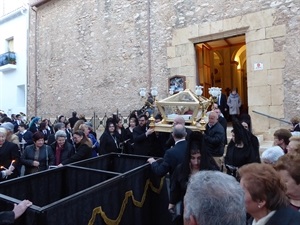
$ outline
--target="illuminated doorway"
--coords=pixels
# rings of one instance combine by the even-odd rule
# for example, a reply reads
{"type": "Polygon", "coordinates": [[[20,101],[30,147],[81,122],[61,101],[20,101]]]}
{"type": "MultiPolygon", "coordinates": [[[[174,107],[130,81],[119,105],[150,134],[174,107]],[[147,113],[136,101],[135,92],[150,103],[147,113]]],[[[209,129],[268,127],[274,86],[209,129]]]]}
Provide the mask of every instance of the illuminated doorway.
{"type": "Polygon", "coordinates": [[[204,96],[209,98],[208,89],[210,87],[218,87],[222,88],[222,92],[228,97],[233,87],[236,87],[242,102],[241,112],[248,112],[247,81],[247,73],[246,52],[245,35],[237,36],[204,42],[195,44],[197,65],[197,83],[204,87],[204,96]]]}

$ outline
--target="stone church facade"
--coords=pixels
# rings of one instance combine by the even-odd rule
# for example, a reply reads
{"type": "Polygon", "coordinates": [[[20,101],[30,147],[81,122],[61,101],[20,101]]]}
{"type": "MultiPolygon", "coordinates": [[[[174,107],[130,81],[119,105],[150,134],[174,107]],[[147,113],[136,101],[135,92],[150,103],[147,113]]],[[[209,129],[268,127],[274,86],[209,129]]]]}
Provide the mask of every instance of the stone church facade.
{"type": "Polygon", "coordinates": [[[59,114],[70,115],[74,109],[87,115],[94,111],[99,112],[112,112],[118,110],[125,114],[143,104],[138,95],[139,88],[145,87],[149,89],[154,86],[158,87],[159,100],[168,96],[169,78],[176,75],[186,76],[186,86],[192,90],[199,84],[195,44],[243,35],[245,41],[245,62],[247,106],[253,121],[254,132],[259,133],[264,132],[265,136],[272,136],[274,130],[286,124],[252,112],[255,111],[288,121],[292,116],[297,114],[300,108],[298,89],[300,69],[299,63],[300,43],[300,0],[261,1],[253,0],[193,0],[189,1],[175,0],[146,1],[132,0],[31,0],[29,52],[28,115],[37,115],[48,117],[59,114]],[[262,69],[257,69],[257,65],[263,65],[262,69]]]}

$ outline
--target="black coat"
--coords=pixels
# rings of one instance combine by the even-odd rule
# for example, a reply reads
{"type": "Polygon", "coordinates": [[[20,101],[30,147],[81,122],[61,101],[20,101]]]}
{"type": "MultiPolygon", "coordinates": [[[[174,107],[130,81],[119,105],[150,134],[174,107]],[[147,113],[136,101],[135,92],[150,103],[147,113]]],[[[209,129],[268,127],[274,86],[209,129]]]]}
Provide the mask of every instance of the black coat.
{"type": "Polygon", "coordinates": [[[153,146],[155,134],[154,132],[150,135],[146,136],[146,126],[140,127],[142,126],[138,126],[133,129],[134,153],[134,154],[139,155],[153,155],[153,146]]]}
{"type": "Polygon", "coordinates": [[[226,145],[228,141],[227,140],[227,122],[225,118],[221,116],[218,117],[218,122],[221,124],[224,129],[225,134],[224,145],[226,145]]]}
{"type": "MultiPolygon", "coordinates": [[[[19,164],[20,157],[20,153],[19,148],[17,144],[11,142],[5,141],[0,149],[0,166],[3,166],[8,169],[10,167],[12,160],[16,160],[15,161],[13,164],[13,165],[15,168],[14,172],[9,176],[6,178],[9,179],[14,178],[18,176],[19,174],[17,167],[19,164]]],[[[0,181],[2,179],[1,175],[0,177],[0,181]]]]}
{"type": "Polygon", "coordinates": [[[21,162],[25,167],[25,175],[30,174],[34,172],[46,170],[50,167],[48,166],[54,165],[55,161],[54,155],[52,150],[48,145],[44,144],[39,150],[39,156],[37,161],[39,162],[39,167],[37,168],[33,166],[33,161],[35,161],[34,156],[35,158],[35,154],[36,148],[34,144],[26,147],[21,157],[21,162]]]}
{"type": "MultiPolygon", "coordinates": [[[[268,221],[265,225],[299,225],[300,223],[300,212],[290,207],[280,207],[275,213],[268,221]]],[[[252,225],[253,218],[250,218],[248,221],[248,225],[252,225]]]]}
{"type": "Polygon", "coordinates": [[[225,159],[225,164],[227,164],[238,168],[246,164],[253,163],[255,162],[260,163],[260,159],[257,156],[257,154],[259,154],[254,148],[251,143],[246,144],[246,142],[243,147],[244,148],[239,148],[235,146],[235,143],[231,140],[228,145],[226,154],[225,159]]]}
{"type": "Polygon", "coordinates": [[[86,144],[80,143],[75,145],[76,149],[76,153],[74,154],[70,157],[64,160],[61,164],[66,165],[64,164],[69,164],[75,162],[87,159],[92,157],[92,148],[90,147],[86,144]]]}
{"type": "Polygon", "coordinates": [[[100,154],[105,154],[113,152],[117,152],[117,153],[121,151],[119,147],[119,145],[121,140],[120,136],[116,131],[113,136],[108,132],[106,131],[101,135],[100,140],[100,154]]]}
{"type": "Polygon", "coordinates": [[[67,141],[65,142],[63,150],[61,151],[60,158],[60,162],[57,162],[56,159],[56,151],[57,143],[56,141],[50,145],[51,148],[54,154],[55,160],[55,164],[57,165],[64,161],[68,159],[75,153],[75,149],[74,149],[73,145],[72,145],[68,142],[67,141]]]}
{"type": "Polygon", "coordinates": [[[15,219],[15,215],[13,211],[3,211],[5,212],[0,212],[0,225],[3,225],[14,224],[15,219]]]}
{"type": "Polygon", "coordinates": [[[217,102],[218,106],[224,116],[228,113],[228,108],[226,95],[222,93],[220,97],[220,100],[218,97],[217,102]],[[227,109],[227,111],[224,110],[227,109]]]}
{"type": "Polygon", "coordinates": [[[24,150],[28,145],[32,145],[33,143],[32,135],[33,135],[31,131],[27,130],[24,134],[21,134],[19,131],[18,136],[20,144],[21,144],[23,138],[26,142],[26,144],[24,144],[24,150]]]}
{"type": "Polygon", "coordinates": [[[164,176],[169,172],[171,177],[176,167],[181,163],[182,163],[185,157],[187,149],[187,142],[186,140],[178,142],[174,147],[173,147],[167,150],[165,154],[162,162],[153,162],[151,165],[152,170],[156,175],[160,176],[164,176]]]}
{"type": "Polygon", "coordinates": [[[68,119],[68,120],[70,124],[71,128],[73,128],[75,124],[79,119],[79,118],[75,116],[76,117],[72,117],[68,119]]]}
{"type": "Polygon", "coordinates": [[[211,127],[210,128],[207,124],[206,127],[206,128],[204,136],[204,142],[207,149],[210,154],[214,157],[219,157],[223,155],[224,153],[224,145],[225,133],[224,129],[220,123],[218,122],[211,127]]]}
{"type": "Polygon", "coordinates": [[[125,139],[126,143],[124,143],[124,153],[132,154],[134,151],[134,145],[133,136],[133,132],[131,132],[129,128],[128,126],[125,130],[125,139]]]}

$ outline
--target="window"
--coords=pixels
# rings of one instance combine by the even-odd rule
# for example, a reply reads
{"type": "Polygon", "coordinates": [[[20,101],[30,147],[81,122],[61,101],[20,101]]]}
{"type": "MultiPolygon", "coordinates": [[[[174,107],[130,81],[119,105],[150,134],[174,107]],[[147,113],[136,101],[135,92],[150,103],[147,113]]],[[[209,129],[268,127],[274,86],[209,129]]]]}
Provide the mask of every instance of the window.
{"type": "Polygon", "coordinates": [[[7,48],[8,52],[14,52],[14,38],[12,37],[8,39],[7,40],[7,48]]]}
{"type": "Polygon", "coordinates": [[[18,85],[17,88],[17,107],[25,107],[25,85],[18,85]]]}

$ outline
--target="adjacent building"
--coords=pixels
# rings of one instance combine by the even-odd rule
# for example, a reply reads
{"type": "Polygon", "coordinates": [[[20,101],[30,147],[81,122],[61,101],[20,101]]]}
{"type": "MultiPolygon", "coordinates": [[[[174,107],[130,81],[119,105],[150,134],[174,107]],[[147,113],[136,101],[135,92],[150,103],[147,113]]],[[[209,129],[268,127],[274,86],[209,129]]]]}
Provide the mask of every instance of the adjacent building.
{"type": "Polygon", "coordinates": [[[29,21],[28,5],[25,1],[17,0],[13,1],[7,0],[2,0],[0,3],[0,109],[9,115],[13,113],[16,114],[20,112],[26,113],[27,109],[27,76],[28,34],[28,19],[29,21]]]}

